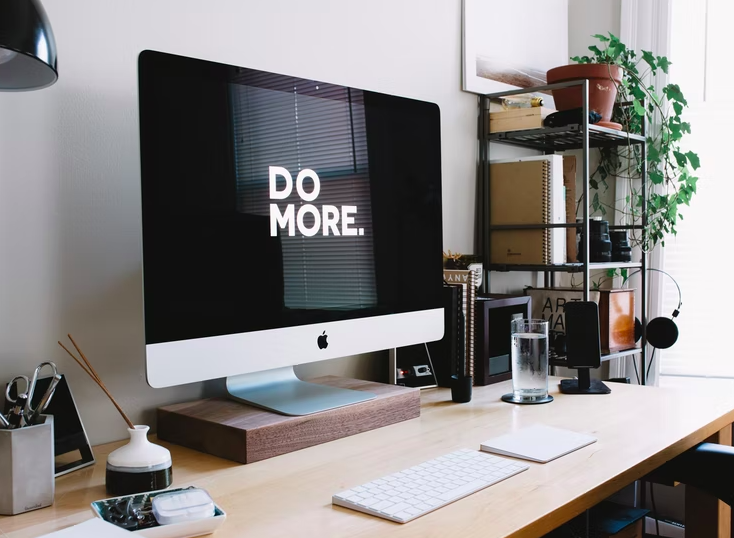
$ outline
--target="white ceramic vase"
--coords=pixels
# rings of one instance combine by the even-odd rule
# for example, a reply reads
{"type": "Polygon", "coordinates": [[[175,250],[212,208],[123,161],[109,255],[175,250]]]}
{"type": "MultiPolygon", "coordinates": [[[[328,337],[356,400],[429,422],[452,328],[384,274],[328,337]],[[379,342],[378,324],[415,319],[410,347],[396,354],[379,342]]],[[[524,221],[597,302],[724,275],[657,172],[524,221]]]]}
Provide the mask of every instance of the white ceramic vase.
{"type": "Polygon", "coordinates": [[[172,462],[169,450],[161,446],[151,443],[148,438],[149,426],[136,425],[134,429],[128,429],[130,437],[129,443],[108,454],[106,470],[106,483],[107,493],[113,496],[118,496],[165,489],[172,484],[172,462]]]}

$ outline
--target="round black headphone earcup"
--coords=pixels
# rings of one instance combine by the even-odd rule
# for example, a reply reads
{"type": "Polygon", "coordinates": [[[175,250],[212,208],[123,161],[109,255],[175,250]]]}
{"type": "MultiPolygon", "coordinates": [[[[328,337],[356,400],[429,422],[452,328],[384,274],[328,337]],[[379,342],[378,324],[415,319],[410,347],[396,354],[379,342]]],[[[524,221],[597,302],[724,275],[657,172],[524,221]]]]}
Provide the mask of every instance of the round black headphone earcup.
{"type": "Polygon", "coordinates": [[[671,318],[659,317],[650,321],[647,325],[647,340],[649,344],[658,349],[667,349],[676,343],[679,335],[679,331],[675,323],[671,318]]]}
{"type": "Polygon", "coordinates": [[[635,317],[634,324],[634,333],[635,343],[636,343],[641,339],[642,335],[642,325],[640,321],[637,317],[635,317]]]}

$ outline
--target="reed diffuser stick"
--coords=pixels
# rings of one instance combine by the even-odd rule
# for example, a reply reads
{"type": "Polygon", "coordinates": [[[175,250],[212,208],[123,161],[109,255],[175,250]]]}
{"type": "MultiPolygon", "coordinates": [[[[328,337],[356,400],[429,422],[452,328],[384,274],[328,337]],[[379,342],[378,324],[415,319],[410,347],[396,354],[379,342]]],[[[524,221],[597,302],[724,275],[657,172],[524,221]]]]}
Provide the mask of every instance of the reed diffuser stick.
{"type": "Polygon", "coordinates": [[[69,338],[84,362],[84,363],[80,360],[62,343],[58,340],[58,344],[77,362],[84,372],[90,376],[106,394],[125,421],[130,429],[135,429],[135,426],[119,405],[115,399],[110,393],[93,367],[69,333],[68,336],[69,338]]]}

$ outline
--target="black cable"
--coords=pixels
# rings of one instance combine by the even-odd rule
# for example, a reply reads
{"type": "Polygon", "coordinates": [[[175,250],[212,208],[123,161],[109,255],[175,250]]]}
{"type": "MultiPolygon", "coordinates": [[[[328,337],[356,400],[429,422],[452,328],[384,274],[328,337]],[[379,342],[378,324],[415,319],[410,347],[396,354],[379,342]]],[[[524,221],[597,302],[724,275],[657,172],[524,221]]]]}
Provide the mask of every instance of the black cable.
{"type": "Polygon", "coordinates": [[[429,349],[427,343],[424,342],[425,350],[426,351],[431,370],[432,373],[434,378],[435,385],[437,386],[439,385],[436,372],[434,367],[429,349]]]}
{"type": "Polygon", "coordinates": [[[632,358],[637,384],[639,385],[641,384],[640,381],[636,360],[633,356],[632,358]]]}
{"type": "Polygon", "coordinates": [[[651,357],[650,362],[647,369],[646,378],[649,378],[650,371],[654,360],[656,348],[653,347],[651,357]]]}
{"type": "Polygon", "coordinates": [[[650,482],[650,492],[652,509],[653,517],[655,521],[656,527],[656,536],[660,536],[659,527],[659,521],[656,506],[654,494],[654,483],[650,482]]]}

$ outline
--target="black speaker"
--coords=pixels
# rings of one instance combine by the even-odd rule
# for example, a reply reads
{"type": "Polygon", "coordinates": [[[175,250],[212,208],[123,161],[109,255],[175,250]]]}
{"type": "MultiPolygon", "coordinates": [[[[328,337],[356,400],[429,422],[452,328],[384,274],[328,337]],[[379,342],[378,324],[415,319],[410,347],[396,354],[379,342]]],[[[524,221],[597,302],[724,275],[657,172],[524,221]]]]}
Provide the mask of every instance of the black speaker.
{"type": "MultiPolygon", "coordinates": [[[[655,271],[663,274],[670,278],[677,288],[679,300],[678,305],[672,313],[670,318],[660,317],[654,319],[648,322],[647,327],[647,343],[653,347],[659,349],[666,349],[672,347],[676,342],[679,336],[679,330],[674,320],[679,315],[682,304],[682,295],[680,287],[677,282],[671,275],[664,271],[653,268],[648,268],[648,271],[655,271]]],[[[642,334],[642,325],[639,319],[635,318],[635,342],[640,341],[642,334]]]]}
{"type": "Polygon", "coordinates": [[[456,365],[459,359],[459,353],[463,346],[463,320],[462,316],[463,296],[463,290],[460,285],[444,284],[443,291],[444,323],[444,337],[440,340],[423,344],[400,347],[395,349],[396,384],[416,388],[437,385],[441,387],[452,387],[452,375],[456,374],[456,365]]]}
{"type": "Polygon", "coordinates": [[[665,349],[669,348],[676,343],[679,335],[679,329],[672,318],[659,317],[650,321],[647,326],[647,340],[649,344],[655,348],[661,349],[665,349]]]}

